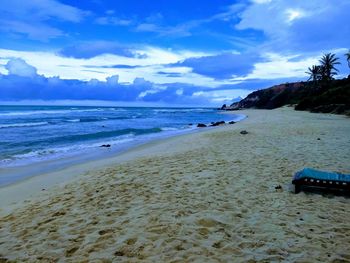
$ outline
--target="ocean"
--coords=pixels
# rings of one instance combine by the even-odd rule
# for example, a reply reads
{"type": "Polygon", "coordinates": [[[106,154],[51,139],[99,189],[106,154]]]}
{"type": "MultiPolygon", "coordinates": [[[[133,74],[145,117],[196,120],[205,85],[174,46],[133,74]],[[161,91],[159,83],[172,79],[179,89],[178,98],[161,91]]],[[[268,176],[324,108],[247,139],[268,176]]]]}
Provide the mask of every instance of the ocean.
{"type": "Polygon", "coordinates": [[[239,121],[245,117],[241,114],[222,114],[215,109],[203,108],[156,108],[134,107],[103,107],[81,106],[0,106],[0,186],[22,179],[28,175],[19,176],[7,175],[9,168],[24,166],[46,161],[69,160],[95,158],[99,156],[115,154],[132,146],[157,139],[198,130],[196,123],[208,123],[219,121],[239,121]],[[111,147],[99,147],[108,143],[111,147]]]}

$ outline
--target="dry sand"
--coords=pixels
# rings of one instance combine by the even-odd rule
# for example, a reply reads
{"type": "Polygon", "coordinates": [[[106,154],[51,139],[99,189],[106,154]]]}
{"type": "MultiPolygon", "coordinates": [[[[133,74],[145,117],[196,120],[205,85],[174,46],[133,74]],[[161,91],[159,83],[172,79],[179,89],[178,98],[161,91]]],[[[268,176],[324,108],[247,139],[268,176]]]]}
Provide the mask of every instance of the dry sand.
{"type": "Polygon", "coordinates": [[[339,196],[301,193],[295,196],[288,188],[294,172],[306,166],[320,169],[350,173],[350,119],[342,116],[297,112],[287,107],[272,111],[254,110],[243,111],[249,118],[240,123],[202,132],[169,139],[130,151],[121,163],[117,158],[104,169],[89,172],[63,186],[55,187],[38,197],[25,202],[6,216],[0,217],[0,257],[21,262],[135,262],[139,261],[152,262],[269,262],[273,261],[298,262],[350,262],[350,198],[339,196]],[[248,135],[241,135],[240,130],[248,130],[248,135]],[[282,190],[274,189],[281,184],[282,190]]]}

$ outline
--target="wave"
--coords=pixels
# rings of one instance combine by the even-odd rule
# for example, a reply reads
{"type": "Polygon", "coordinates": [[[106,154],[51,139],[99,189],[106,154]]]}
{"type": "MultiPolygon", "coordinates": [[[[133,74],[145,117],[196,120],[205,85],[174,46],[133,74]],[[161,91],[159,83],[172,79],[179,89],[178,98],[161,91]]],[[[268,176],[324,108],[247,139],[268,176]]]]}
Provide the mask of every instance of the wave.
{"type": "Polygon", "coordinates": [[[85,109],[81,109],[69,108],[71,109],[57,110],[44,110],[24,111],[16,111],[10,112],[0,113],[0,116],[24,116],[42,114],[67,114],[71,113],[90,112],[96,112],[112,110],[114,111],[117,109],[107,108],[85,109]]]}
{"type": "Polygon", "coordinates": [[[47,122],[29,122],[27,123],[21,123],[5,124],[0,124],[0,128],[10,128],[21,127],[25,127],[40,126],[50,124],[47,122]]]}
{"type": "Polygon", "coordinates": [[[136,129],[135,129],[130,128],[126,129],[106,131],[102,131],[93,133],[80,134],[59,136],[54,136],[49,138],[33,140],[25,142],[10,142],[6,143],[5,147],[26,147],[30,148],[39,146],[40,147],[49,147],[56,144],[73,144],[90,141],[91,142],[117,138],[121,136],[134,136],[145,135],[154,133],[158,133],[162,131],[161,128],[136,129]]]}
{"type": "Polygon", "coordinates": [[[162,127],[161,130],[164,131],[176,131],[180,130],[180,129],[173,127],[162,127]]]}
{"type": "Polygon", "coordinates": [[[54,158],[58,158],[66,156],[74,155],[85,150],[88,151],[92,148],[99,148],[103,144],[117,145],[133,141],[135,136],[131,134],[126,135],[117,137],[110,140],[104,140],[103,142],[85,143],[76,144],[68,146],[60,146],[48,149],[34,150],[24,153],[16,154],[4,159],[0,160],[0,164],[7,165],[22,165],[26,163],[30,163],[39,161],[48,160],[54,158]]]}
{"type": "Polygon", "coordinates": [[[108,138],[131,134],[132,135],[140,135],[154,133],[155,133],[163,131],[159,128],[139,129],[135,129],[130,128],[126,129],[108,131],[104,131],[93,133],[83,134],[79,134],[66,136],[56,137],[52,139],[55,143],[60,142],[82,141],[99,139],[108,138]]]}
{"type": "Polygon", "coordinates": [[[82,120],[78,119],[71,119],[67,120],[67,122],[79,122],[82,120]]]}
{"type": "Polygon", "coordinates": [[[206,113],[214,111],[212,110],[214,109],[202,108],[193,108],[183,109],[179,109],[173,108],[175,109],[153,109],[153,112],[160,113],[186,113],[190,112],[201,113],[206,113]]]}

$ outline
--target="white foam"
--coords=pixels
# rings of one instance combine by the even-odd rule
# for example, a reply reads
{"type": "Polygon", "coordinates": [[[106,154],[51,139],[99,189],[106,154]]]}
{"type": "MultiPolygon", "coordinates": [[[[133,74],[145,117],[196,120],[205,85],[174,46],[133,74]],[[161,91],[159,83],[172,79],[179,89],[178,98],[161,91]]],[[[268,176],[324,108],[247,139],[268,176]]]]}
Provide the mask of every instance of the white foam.
{"type": "Polygon", "coordinates": [[[67,114],[71,113],[90,112],[103,111],[108,110],[112,110],[108,108],[105,109],[101,108],[97,108],[95,109],[76,109],[56,110],[45,110],[25,111],[16,111],[12,112],[0,113],[0,116],[24,116],[42,114],[67,114]]]}
{"type": "Polygon", "coordinates": [[[170,127],[162,127],[161,130],[164,131],[175,131],[180,130],[178,128],[170,127]]]}
{"type": "Polygon", "coordinates": [[[47,122],[30,122],[26,123],[21,123],[5,124],[0,124],[0,128],[9,128],[20,127],[24,127],[39,126],[46,125],[49,123],[47,122]]]}
{"type": "Polygon", "coordinates": [[[40,161],[58,159],[70,156],[74,156],[80,153],[89,152],[94,148],[99,149],[102,144],[109,144],[113,146],[124,144],[134,141],[136,135],[130,134],[123,135],[113,139],[96,142],[84,143],[74,145],[66,146],[59,146],[54,148],[38,150],[33,151],[23,154],[13,155],[11,158],[0,160],[0,165],[6,167],[10,167],[19,166],[40,161]]]}

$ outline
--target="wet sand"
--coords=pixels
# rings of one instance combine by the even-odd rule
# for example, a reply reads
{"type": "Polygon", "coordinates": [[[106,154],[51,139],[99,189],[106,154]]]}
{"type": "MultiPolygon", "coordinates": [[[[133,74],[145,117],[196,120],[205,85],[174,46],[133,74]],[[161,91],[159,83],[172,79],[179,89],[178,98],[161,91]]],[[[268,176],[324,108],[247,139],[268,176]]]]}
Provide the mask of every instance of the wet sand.
{"type": "MultiPolygon", "coordinates": [[[[306,193],[294,194],[290,192],[289,187],[293,174],[303,167],[350,173],[350,119],[343,116],[297,112],[288,107],[272,111],[258,110],[241,111],[249,117],[240,123],[198,133],[168,139],[136,148],[123,155],[110,159],[101,165],[86,164],[85,173],[83,168],[60,171],[67,178],[65,182],[47,183],[47,189],[9,209],[2,207],[3,214],[0,220],[0,259],[35,262],[191,262],[269,262],[273,261],[300,262],[350,262],[350,197],[306,193]],[[240,130],[247,130],[249,134],[241,135],[240,130]],[[274,189],[280,185],[283,189],[274,189]]],[[[26,186],[35,185],[34,181],[50,177],[46,175],[28,180],[19,185],[0,189],[9,196],[9,200],[1,201],[1,205],[17,201],[14,197],[19,188],[25,192],[26,186]]],[[[30,196],[22,193],[23,198],[30,196]]]]}

